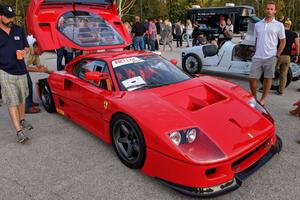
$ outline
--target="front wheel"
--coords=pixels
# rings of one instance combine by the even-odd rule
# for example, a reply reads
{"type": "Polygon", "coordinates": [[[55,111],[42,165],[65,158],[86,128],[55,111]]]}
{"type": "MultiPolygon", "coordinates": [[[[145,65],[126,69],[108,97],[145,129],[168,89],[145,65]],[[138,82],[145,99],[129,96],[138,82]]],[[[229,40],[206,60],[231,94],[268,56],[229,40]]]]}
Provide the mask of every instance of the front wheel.
{"type": "Polygon", "coordinates": [[[129,168],[134,169],[141,169],[144,164],[145,159],[146,155],[146,147],[144,139],[142,132],[138,126],[135,121],[128,116],[123,114],[119,114],[112,120],[111,131],[112,141],[114,149],[121,162],[129,168]]]}
{"type": "MultiPolygon", "coordinates": [[[[272,82],[272,85],[271,90],[277,90],[279,89],[280,81],[280,73],[279,71],[275,71],[275,76],[272,82]]],[[[290,68],[289,69],[287,76],[287,80],[285,88],[286,87],[288,87],[290,83],[291,83],[293,78],[292,76],[292,72],[290,68]]],[[[263,84],[264,79],[264,75],[262,75],[260,79],[261,83],[263,84]]]]}
{"type": "Polygon", "coordinates": [[[202,62],[198,55],[194,54],[189,54],[185,55],[182,62],[182,66],[183,70],[190,74],[199,74],[201,72],[202,68],[202,62]]]}

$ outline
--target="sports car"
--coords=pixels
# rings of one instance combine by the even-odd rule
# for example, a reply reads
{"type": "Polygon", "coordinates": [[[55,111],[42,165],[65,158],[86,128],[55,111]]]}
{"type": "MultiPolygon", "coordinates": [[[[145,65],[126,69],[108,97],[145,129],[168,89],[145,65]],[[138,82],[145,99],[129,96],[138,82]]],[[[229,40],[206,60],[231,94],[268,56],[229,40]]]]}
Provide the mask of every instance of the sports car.
{"type": "MultiPolygon", "coordinates": [[[[276,136],[274,121],[269,112],[253,98],[250,93],[235,84],[214,77],[196,75],[190,76],[176,66],[176,60],[167,61],[161,56],[148,52],[126,51],[107,51],[100,53],[92,53],[80,56],[66,65],[64,70],[51,73],[47,79],[43,79],[38,81],[38,91],[43,105],[49,113],[58,113],[80,125],[107,143],[112,145],[121,162],[128,167],[134,169],[139,169],[144,173],[159,180],[163,183],[178,191],[192,196],[205,197],[210,197],[231,191],[239,187],[244,179],[257,170],[273,156],[281,151],[282,145],[280,138],[276,136]]],[[[68,41],[78,48],[93,50],[96,46],[93,39],[79,41],[80,35],[71,39],[71,34],[54,31],[52,41],[61,41],[48,43],[42,35],[43,31],[51,33],[51,29],[36,28],[33,32],[38,44],[42,44],[42,48],[54,49],[59,48],[68,41]]],[[[84,17],[87,25],[95,19],[101,17],[101,13],[95,16],[86,11],[80,15],[66,15],[62,13],[55,15],[58,24],[61,19],[67,23],[66,27],[84,17]],[[86,14],[94,17],[89,19],[86,14]]],[[[105,26],[110,28],[115,34],[111,42],[117,41],[118,35],[122,35],[120,29],[116,29],[108,21],[105,26]]],[[[62,12],[73,13],[73,7],[66,3],[62,12]]],[[[45,0],[46,4],[41,4],[46,11],[49,4],[53,10],[53,1],[45,0]]],[[[30,20],[39,20],[40,13],[37,11],[35,16],[30,20]]],[[[89,39],[96,37],[88,31],[85,33],[89,39]]],[[[39,24],[39,22],[31,22],[28,24],[39,24]]],[[[107,48],[99,45],[99,49],[107,48]]],[[[80,9],[84,9],[82,3],[80,9]]],[[[44,10],[41,15],[46,14],[44,10]]]]}

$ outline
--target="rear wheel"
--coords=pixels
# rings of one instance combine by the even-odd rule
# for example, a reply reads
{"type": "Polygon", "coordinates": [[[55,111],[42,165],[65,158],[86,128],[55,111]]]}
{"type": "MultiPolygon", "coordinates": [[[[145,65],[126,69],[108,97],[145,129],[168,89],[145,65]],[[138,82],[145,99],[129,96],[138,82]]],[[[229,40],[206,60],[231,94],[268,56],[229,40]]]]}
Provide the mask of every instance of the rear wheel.
{"type": "Polygon", "coordinates": [[[128,167],[132,169],[141,169],[144,164],[145,159],[146,155],[146,147],[143,135],[140,129],[134,120],[127,116],[123,114],[118,114],[112,121],[111,131],[112,141],[114,149],[122,163],[128,167]]]}
{"type": "Polygon", "coordinates": [[[199,74],[201,72],[202,68],[202,62],[198,55],[194,54],[188,54],[183,58],[182,65],[183,70],[190,74],[199,74]]]}
{"type": "MultiPolygon", "coordinates": [[[[272,85],[271,90],[277,90],[279,89],[280,81],[280,73],[279,71],[275,71],[275,76],[272,82],[272,85]]],[[[292,81],[293,77],[292,79],[292,72],[290,68],[289,69],[287,76],[287,82],[285,87],[289,87],[288,86],[292,81]]],[[[264,74],[263,74],[260,79],[260,80],[263,85],[264,78],[264,74]]]]}
{"type": "Polygon", "coordinates": [[[48,80],[42,80],[39,82],[40,88],[40,93],[42,104],[46,111],[50,113],[55,113],[56,111],[56,109],[53,97],[51,91],[51,90],[47,81],[48,80]]]}

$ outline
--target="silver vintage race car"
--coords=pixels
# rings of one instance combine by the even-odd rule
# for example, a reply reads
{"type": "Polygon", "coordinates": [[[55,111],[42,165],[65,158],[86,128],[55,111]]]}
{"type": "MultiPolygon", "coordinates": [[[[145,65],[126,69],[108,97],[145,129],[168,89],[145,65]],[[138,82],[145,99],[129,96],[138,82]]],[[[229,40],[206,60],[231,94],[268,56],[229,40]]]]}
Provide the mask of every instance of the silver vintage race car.
{"type": "MultiPolygon", "coordinates": [[[[252,63],[251,60],[255,52],[254,39],[253,35],[254,29],[254,24],[249,24],[249,28],[247,34],[247,36],[245,40],[239,43],[235,43],[232,41],[226,41],[219,47],[210,44],[201,46],[197,46],[188,48],[182,50],[182,68],[187,72],[191,74],[196,74],[201,73],[202,70],[214,71],[215,72],[231,73],[245,75],[249,75],[252,63]]],[[[292,62],[287,76],[287,86],[293,81],[299,80],[300,76],[300,66],[292,62]]],[[[275,76],[272,87],[272,89],[278,89],[279,85],[279,79],[280,75],[278,71],[276,71],[275,76]]]]}

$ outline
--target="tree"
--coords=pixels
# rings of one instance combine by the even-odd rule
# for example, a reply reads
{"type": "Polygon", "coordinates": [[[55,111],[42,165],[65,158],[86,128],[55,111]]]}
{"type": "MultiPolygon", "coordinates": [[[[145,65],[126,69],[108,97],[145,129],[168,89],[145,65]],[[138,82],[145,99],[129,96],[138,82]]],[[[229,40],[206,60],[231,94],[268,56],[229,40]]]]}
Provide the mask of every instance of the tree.
{"type": "Polygon", "coordinates": [[[128,14],[128,13],[135,4],[136,2],[136,0],[116,0],[117,7],[119,15],[120,19],[121,18],[125,15],[128,14]]]}

